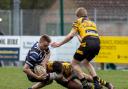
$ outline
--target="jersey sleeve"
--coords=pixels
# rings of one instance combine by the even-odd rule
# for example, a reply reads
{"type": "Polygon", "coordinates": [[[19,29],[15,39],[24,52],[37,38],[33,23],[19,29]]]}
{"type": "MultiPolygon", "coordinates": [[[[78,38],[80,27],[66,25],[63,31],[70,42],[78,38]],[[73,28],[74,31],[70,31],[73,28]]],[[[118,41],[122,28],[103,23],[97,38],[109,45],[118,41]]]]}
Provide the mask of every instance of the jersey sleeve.
{"type": "Polygon", "coordinates": [[[27,56],[25,63],[29,65],[31,67],[35,66],[35,64],[39,59],[39,54],[38,53],[34,51],[30,51],[27,56]]]}
{"type": "Polygon", "coordinates": [[[77,30],[79,26],[79,21],[77,20],[73,22],[72,27],[73,28],[77,30]]]}

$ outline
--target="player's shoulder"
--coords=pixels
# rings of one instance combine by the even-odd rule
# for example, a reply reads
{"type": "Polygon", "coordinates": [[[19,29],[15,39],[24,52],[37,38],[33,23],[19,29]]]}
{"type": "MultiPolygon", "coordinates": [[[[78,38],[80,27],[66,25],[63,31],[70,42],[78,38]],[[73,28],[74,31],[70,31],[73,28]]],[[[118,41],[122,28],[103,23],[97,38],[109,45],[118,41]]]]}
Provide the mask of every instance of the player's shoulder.
{"type": "Polygon", "coordinates": [[[32,49],[30,50],[29,51],[29,52],[27,56],[28,59],[31,59],[35,61],[39,59],[40,57],[40,52],[36,49],[32,49]]]}
{"type": "Polygon", "coordinates": [[[72,65],[68,62],[63,62],[62,65],[65,66],[70,66],[72,65]]]}
{"type": "Polygon", "coordinates": [[[38,46],[39,42],[35,42],[33,46],[31,47],[34,48],[38,48],[38,46]]]}
{"type": "Polygon", "coordinates": [[[48,60],[47,65],[53,65],[53,61],[49,61],[48,60]]]}
{"type": "Polygon", "coordinates": [[[87,19],[89,20],[85,20],[88,22],[96,24],[93,20],[87,19]]]}
{"type": "Polygon", "coordinates": [[[47,67],[47,69],[48,71],[53,70],[53,61],[48,61],[46,65],[47,67]]]}
{"type": "Polygon", "coordinates": [[[76,19],[73,23],[72,26],[72,27],[77,28],[78,28],[81,21],[81,18],[76,19]]]}
{"type": "Polygon", "coordinates": [[[80,23],[82,20],[82,18],[79,18],[75,20],[74,23],[80,23]]]}

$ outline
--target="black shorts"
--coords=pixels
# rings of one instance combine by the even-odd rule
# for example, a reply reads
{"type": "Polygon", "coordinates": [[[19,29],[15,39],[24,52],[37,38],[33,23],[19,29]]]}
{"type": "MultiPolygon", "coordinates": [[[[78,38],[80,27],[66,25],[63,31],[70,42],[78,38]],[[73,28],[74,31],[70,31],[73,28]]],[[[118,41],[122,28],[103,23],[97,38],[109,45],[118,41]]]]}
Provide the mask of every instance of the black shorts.
{"type": "Polygon", "coordinates": [[[98,55],[100,48],[100,41],[99,37],[92,36],[88,36],[84,38],[83,39],[80,46],[79,47],[76,51],[74,57],[75,60],[81,61],[85,59],[88,59],[86,60],[90,61],[97,55],[98,55]]]}

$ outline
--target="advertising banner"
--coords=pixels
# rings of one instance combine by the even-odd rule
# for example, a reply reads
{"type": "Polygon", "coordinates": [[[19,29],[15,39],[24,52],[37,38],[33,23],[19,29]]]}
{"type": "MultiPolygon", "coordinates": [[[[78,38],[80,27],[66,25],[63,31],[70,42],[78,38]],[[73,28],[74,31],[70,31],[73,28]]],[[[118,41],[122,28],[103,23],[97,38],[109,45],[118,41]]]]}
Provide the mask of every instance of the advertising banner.
{"type": "Polygon", "coordinates": [[[0,60],[4,60],[5,61],[9,60],[10,61],[19,60],[20,48],[20,37],[18,36],[0,36],[0,60]]]}
{"type": "Polygon", "coordinates": [[[101,49],[99,55],[96,57],[95,62],[110,63],[128,63],[128,37],[114,36],[103,36],[99,39],[101,39],[101,49]]]}

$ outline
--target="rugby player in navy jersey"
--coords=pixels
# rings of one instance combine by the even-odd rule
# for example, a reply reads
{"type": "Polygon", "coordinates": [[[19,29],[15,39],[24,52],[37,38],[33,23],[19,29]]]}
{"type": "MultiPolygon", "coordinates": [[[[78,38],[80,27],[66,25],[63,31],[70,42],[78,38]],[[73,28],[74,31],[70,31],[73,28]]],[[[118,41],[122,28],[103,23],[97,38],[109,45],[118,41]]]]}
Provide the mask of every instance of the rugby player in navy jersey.
{"type": "Polygon", "coordinates": [[[36,42],[29,51],[26,57],[25,64],[23,68],[23,70],[27,76],[29,81],[34,82],[38,82],[35,84],[30,88],[27,89],[39,89],[50,82],[51,78],[52,76],[52,78],[55,77],[55,73],[53,73],[38,75],[35,73],[34,72],[34,68],[36,65],[40,65],[44,67],[45,69],[46,67],[46,65],[50,57],[50,52],[49,47],[48,47],[51,41],[50,37],[46,35],[42,35],[39,40],[39,42],[36,42]]]}

